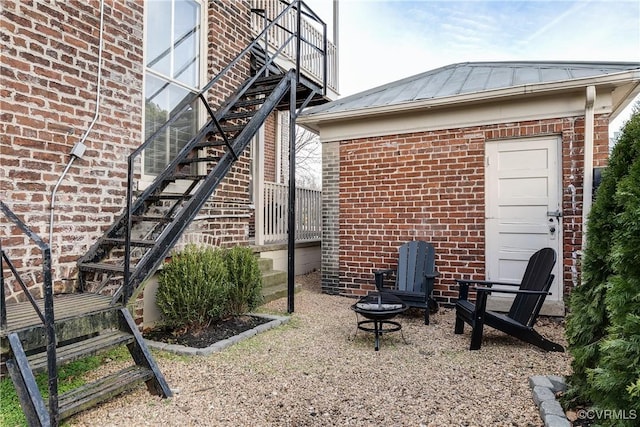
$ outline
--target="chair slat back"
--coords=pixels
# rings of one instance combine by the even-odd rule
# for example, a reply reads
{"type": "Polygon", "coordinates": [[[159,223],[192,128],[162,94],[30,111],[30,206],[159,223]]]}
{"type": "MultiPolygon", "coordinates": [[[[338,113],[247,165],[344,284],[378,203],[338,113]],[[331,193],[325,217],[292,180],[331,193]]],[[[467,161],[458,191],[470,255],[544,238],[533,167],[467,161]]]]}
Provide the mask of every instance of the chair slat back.
{"type": "MultiPolygon", "coordinates": [[[[527,265],[520,287],[521,290],[530,290],[548,292],[555,276],[551,273],[556,262],[556,252],[551,248],[543,248],[532,255],[527,265]]],[[[507,316],[522,324],[532,327],[535,322],[544,301],[546,295],[517,295],[514,300],[509,312],[507,316]]]]}
{"type": "Polygon", "coordinates": [[[399,252],[396,283],[398,290],[403,291],[421,293],[430,292],[431,290],[427,288],[425,274],[433,274],[435,270],[435,249],[430,243],[422,241],[411,241],[400,246],[399,252]]]}

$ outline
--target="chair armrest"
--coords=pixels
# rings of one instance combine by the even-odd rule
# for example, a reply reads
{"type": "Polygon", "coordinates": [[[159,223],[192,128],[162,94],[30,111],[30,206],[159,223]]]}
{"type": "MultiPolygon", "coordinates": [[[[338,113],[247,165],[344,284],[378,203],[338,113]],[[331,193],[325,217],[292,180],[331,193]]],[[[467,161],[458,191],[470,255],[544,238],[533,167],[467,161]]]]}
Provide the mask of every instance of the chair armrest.
{"type": "Polygon", "coordinates": [[[380,270],[376,270],[372,273],[374,273],[375,281],[376,288],[380,291],[382,290],[384,277],[385,275],[393,273],[397,270],[393,269],[382,269],[380,270]]]}
{"type": "Polygon", "coordinates": [[[435,269],[433,273],[426,273],[425,276],[428,279],[434,279],[440,276],[440,273],[436,270],[435,269]]]}
{"type": "Polygon", "coordinates": [[[497,292],[496,293],[514,294],[529,295],[551,295],[551,292],[538,291],[532,290],[518,290],[502,289],[498,289],[487,287],[471,287],[478,292],[491,293],[497,292]]]}
{"type": "Polygon", "coordinates": [[[458,284],[466,283],[464,284],[474,284],[483,285],[487,287],[490,287],[495,284],[496,285],[511,286],[515,286],[519,287],[520,283],[503,282],[495,281],[477,280],[459,279],[455,279],[458,284]]]}

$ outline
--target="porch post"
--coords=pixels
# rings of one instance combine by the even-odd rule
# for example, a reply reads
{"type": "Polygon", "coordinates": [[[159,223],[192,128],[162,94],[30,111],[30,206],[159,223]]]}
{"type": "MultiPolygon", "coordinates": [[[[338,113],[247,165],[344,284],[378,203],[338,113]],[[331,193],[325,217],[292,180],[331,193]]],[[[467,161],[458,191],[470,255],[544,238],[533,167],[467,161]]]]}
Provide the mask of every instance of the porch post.
{"type": "Polygon", "coordinates": [[[265,238],[264,225],[265,204],[264,199],[265,187],[264,183],[265,177],[264,171],[265,167],[264,162],[264,126],[261,126],[254,140],[253,145],[253,165],[252,169],[253,181],[253,196],[255,228],[255,242],[256,246],[264,245],[265,238]]]}
{"type": "Polygon", "coordinates": [[[294,313],[295,275],[295,241],[296,229],[295,231],[296,217],[295,213],[296,207],[296,203],[295,196],[296,192],[295,183],[295,144],[296,134],[295,130],[296,114],[296,100],[297,78],[295,77],[291,79],[290,91],[289,144],[289,190],[288,198],[289,202],[288,211],[288,260],[287,301],[287,309],[288,313],[294,313]]]}

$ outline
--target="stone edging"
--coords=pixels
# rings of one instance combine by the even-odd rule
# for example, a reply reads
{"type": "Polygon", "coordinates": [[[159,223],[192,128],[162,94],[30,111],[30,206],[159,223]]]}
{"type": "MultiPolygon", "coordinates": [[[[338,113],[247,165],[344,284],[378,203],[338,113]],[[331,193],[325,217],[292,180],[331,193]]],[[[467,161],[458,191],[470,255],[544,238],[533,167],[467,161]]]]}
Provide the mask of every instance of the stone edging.
{"type": "Polygon", "coordinates": [[[566,390],[566,386],[565,379],[560,376],[531,376],[529,379],[529,384],[532,390],[532,396],[534,401],[539,408],[540,414],[545,427],[571,427],[571,424],[567,418],[565,412],[556,398],[556,394],[566,390]]]}
{"type": "Polygon", "coordinates": [[[232,337],[217,342],[205,348],[197,348],[174,344],[170,344],[144,339],[147,346],[154,349],[171,352],[177,354],[190,356],[197,355],[209,355],[215,352],[221,351],[230,346],[238,343],[257,334],[289,322],[290,317],[270,315],[266,314],[249,313],[249,315],[267,319],[271,319],[269,322],[259,325],[254,328],[232,337]]]}

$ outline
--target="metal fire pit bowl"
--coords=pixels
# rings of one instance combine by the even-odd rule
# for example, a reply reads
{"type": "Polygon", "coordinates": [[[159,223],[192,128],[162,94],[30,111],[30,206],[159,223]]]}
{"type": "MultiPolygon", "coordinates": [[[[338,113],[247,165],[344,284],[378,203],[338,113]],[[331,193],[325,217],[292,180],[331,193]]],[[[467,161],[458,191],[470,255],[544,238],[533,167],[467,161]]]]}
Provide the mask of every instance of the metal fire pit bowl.
{"type": "MultiPolygon", "coordinates": [[[[397,315],[407,310],[408,306],[397,297],[389,293],[383,292],[372,292],[351,306],[351,309],[368,320],[357,321],[357,328],[367,332],[371,332],[375,334],[375,351],[379,351],[379,337],[384,333],[401,331],[402,327],[400,323],[391,320],[397,315]]],[[[404,341],[404,335],[402,337],[404,341]]]]}

